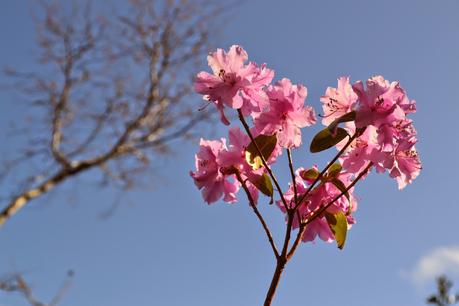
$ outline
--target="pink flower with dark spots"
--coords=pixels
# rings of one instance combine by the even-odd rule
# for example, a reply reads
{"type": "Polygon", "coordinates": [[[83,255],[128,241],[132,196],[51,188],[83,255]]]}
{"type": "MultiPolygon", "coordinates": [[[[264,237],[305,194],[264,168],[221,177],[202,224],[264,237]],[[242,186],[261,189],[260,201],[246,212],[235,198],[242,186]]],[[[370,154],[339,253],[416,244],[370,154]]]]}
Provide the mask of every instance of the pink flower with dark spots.
{"type": "MultiPolygon", "coordinates": [[[[330,213],[332,214],[342,212],[347,216],[348,228],[349,228],[355,223],[355,219],[350,215],[357,210],[357,201],[353,194],[354,187],[348,191],[349,197],[349,201],[344,195],[327,208],[323,214],[319,216],[307,225],[303,235],[302,240],[304,242],[314,241],[317,236],[322,240],[326,242],[331,242],[335,240],[334,236],[325,217],[324,213],[330,213]]],[[[307,205],[300,207],[300,214],[305,218],[311,216],[311,213],[333,201],[335,198],[341,194],[341,190],[337,188],[332,182],[327,182],[321,184],[312,191],[306,200],[307,205]]],[[[343,173],[338,176],[338,179],[347,187],[352,181],[353,174],[343,173]]]]}
{"type": "Polygon", "coordinates": [[[375,76],[366,81],[366,89],[361,81],[356,82],[353,86],[353,88],[359,99],[359,106],[357,110],[355,123],[357,128],[362,128],[371,125],[378,127],[384,124],[391,124],[395,121],[404,120],[406,115],[404,109],[398,104],[405,98],[405,91],[400,87],[398,82],[394,82],[390,83],[381,76],[375,76]]]}
{"type": "Polygon", "coordinates": [[[396,178],[398,185],[398,189],[403,189],[410,183],[419,175],[422,168],[420,160],[417,152],[414,146],[417,140],[413,139],[409,141],[402,141],[397,147],[394,152],[388,155],[384,161],[384,165],[389,171],[391,177],[396,178]]]}
{"type": "Polygon", "coordinates": [[[234,167],[240,171],[244,171],[249,166],[245,159],[245,148],[249,145],[250,141],[249,136],[244,133],[237,127],[232,127],[229,131],[229,136],[228,134],[229,141],[229,145],[225,149],[221,151],[217,159],[217,161],[221,166],[226,167],[234,167]]]}
{"type": "MultiPolygon", "coordinates": [[[[258,189],[250,182],[258,179],[263,173],[267,173],[264,167],[255,170],[247,163],[245,155],[246,149],[251,142],[250,138],[237,127],[232,127],[229,132],[229,144],[226,149],[221,151],[217,158],[217,162],[221,167],[228,168],[235,168],[240,174],[242,178],[246,183],[250,191],[253,198],[257,203],[258,195],[258,189]]],[[[267,162],[269,163],[273,163],[281,152],[281,149],[278,145],[271,154],[267,162]]],[[[251,134],[255,137],[258,135],[252,130],[251,134]]]]}
{"type": "Polygon", "coordinates": [[[209,204],[216,202],[224,195],[224,201],[231,203],[236,202],[236,194],[239,189],[240,184],[235,179],[234,175],[226,175],[221,171],[221,167],[217,162],[218,155],[226,148],[225,140],[217,141],[208,141],[201,139],[200,142],[200,150],[195,156],[195,161],[196,171],[194,172],[190,171],[190,175],[194,180],[196,186],[200,189],[202,189],[202,195],[205,201],[209,204]]]}
{"type": "Polygon", "coordinates": [[[299,147],[301,144],[301,128],[317,123],[314,111],[311,106],[304,106],[304,101],[307,95],[307,88],[301,85],[293,85],[289,79],[284,78],[274,85],[268,87],[267,92],[269,99],[269,111],[254,115],[254,123],[257,130],[260,134],[269,135],[277,134],[278,144],[285,148],[299,147]]]}
{"type": "MultiPolygon", "coordinates": [[[[294,229],[299,227],[298,214],[303,221],[309,217],[321,207],[326,205],[332,201],[336,197],[342,193],[332,182],[325,182],[314,188],[301,203],[298,208],[298,213],[294,217],[292,225],[294,229]]],[[[317,236],[322,240],[326,242],[331,242],[335,240],[334,236],[328,224],[324,214],[322,214],[307,225],[302,238],[302,242],[314,241],[317,236]]],[[[336,213],[340,211],[346,214],[349,226],[355,223],[355,219],[350,215],[357,210],[357,202],[353,194],[354,187],[348,191],[349,196],[349,200],[343,195],[336,201],[326,209],[326,213],[336,213]]],[[[299,176],[305,169],[299,168],[296,172],[295,182],[299,200],[308,188],[308,183],[299,176]]],[[[291,209],[294,204],[294,187],[290,184],[289,189],[284,193],[284,197],[291,209]]],[[[338,177],[347,187],[352,181],[353,174],[347,173],[341,173],[338,177]]],[[[275,202],[282,212],[287,213],[282,201],[275,202]]],[[[285,220],[288,220],[287,215],[285,220]]]]}
{"type": "Polygon", "coordinates": [[[211,101],[216,104],[221,116],[221,121],[228,126],[229,122],[224,113],[224,105],[234,109],[241,109],[245,115],[249,114],[253,111],[258,112],[262,111],[268,104],[268,98],[262,89],[270,83],[274,76],[273,70],[267,68],[265,64],[259,67],[253,62],[245,64],[248,59],[247,52],[240,46],[233,44],[227,54],[222,48],[208,55],[208,63],[214,73],[212,74],[203,71],[197,74],[194,85],[196,92],[204,95],[204,99],[211,101]]]}
{"type": "MultiPolygon", "coordinates": [[[[368,126],[362,135],[353,141],[344,154],[340,157],[340,161],[343,167],[347,172],[354,173],[357,175],[365,168],[373,156],[375,151],[379,152],[380,150],[378,142],[378,136],[377,129],[373,126],[368,126]]],[[[354,133],[355,128],[351,129],[348,127],[351,125],[347,125],[349,130],[354,133]]],[[[337,147],[337,149],[341,149],[341,147],[337,147]]]]}
{"type": "Polygon", "coordinates": [[[336,88],[328,87],[325,93],[326,94],[319,99],[323,104],[323,109],[324,113],[323,115],[322,124],[327,125],[331,124],[334,120],[353,110],[356,104],[357,100],[357,96],[352,87],[349,81],[349,77],[340,77],[338,80],[338,87],[336,88]]]}

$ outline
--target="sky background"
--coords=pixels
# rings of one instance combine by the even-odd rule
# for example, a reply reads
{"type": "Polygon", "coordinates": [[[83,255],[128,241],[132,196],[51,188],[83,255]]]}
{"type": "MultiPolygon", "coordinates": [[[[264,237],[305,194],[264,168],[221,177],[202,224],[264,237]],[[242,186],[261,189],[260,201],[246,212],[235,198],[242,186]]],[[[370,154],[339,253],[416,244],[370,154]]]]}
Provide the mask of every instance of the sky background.
{"type": "MultiPolygon", "coordinates": [[[[411,99],[417,99],[418,112],[413,116],[419,137],[418,149],[424,168],[417,180],[401,192],[387,175],[372,175],[354,191],[361,199],[356,217],[358,222],[349,233],[345,248],[340,252],[333,243],[303,244],[287,267],[278,289],[274,305],[423,306],[425,297],[434,290],[434,276],[445,271],[459,286],[458,167],[459,142],[457,137],[459,69],[459,0],[349,1],[252,1],[244,2],[233,10],[217,45],[226,49],[233,44],[242,44],[252,61],[265,62],[276,71],[276,80],[285,77],[308,87],[307,103],[320,112],[320,97],[328,86],[335,87],[338,76],[347,75],[354,81],[380,74],[390,80],[399,80],[411,99]]],[[[8,222],[0,232],[0,274],[21,271],[31,282],[38,297],[45,301],[53,296],[69,268],[76,272],[73,285],[61,305],[65,306],[186,305],[206,306],[261,305],[276,265],[262,228],[244,199],[234,206],[221,202],[209,206],[205,204],[187,172],[194,167],[194,154],[197,150],[197,143],[183,143],[174,154],[158,162],[158,172],[153,189],[135,191],[122,197],[122,202],[112,217],[101,221],[100,214],[111,206],[118,194],[110,190],[102,191],[83,175],[77,185],[67,184],[56,190],[53,196],[36,200],[8,222]]],[[[30,15],[30,0],[0,2],[0,66],[10,65],[33,69],[34,28],[30,15]]],[[[4,130],[11,119],[21,124],[20,110],[11,93],[1,90],[0,95],[0,129],[4,130]]],[[[279,210],[265,202],[259,206],[278,241],[284,233],[283,217],[279,210]]],[[[327,155],[311,155],[302,149],[294,153],[295,166],[325,165],[327,155]]],[[[10,152],[17,144],[13,136],[0,132],[1,152],[10,152]]],[[[0,292],[0,306],[25,306],[21,299],[0,292]]],[[[303,140],[307,145],[319,126],[303,131],[303,140]]],[[[195,95],[197,109],[201,106],[200,96],[195,95]]],[[[216,131],[217,137],[225,135],[224,129],[216,131]]],[[[286,172],[281,168],[280,176],[286,179],[286,172]]]]}

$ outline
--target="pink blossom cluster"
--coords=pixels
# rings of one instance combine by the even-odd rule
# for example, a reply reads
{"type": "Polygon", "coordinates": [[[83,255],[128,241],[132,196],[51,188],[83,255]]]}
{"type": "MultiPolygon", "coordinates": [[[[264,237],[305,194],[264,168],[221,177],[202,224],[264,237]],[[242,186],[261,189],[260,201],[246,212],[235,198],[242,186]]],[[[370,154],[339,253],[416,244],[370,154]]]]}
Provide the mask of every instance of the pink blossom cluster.
{"type": "MultiPolygon", "coordinates": [[[[358,208],[354,194],[353,180],[363,178],[373,166],[379,172],[388,171],[391,177],[396,179],[400,190],[419,175],[421,164],[415,148],[417,140],[412,121],[406,117],[416,111],[415,100],[409,100],[403,88],[396,82],[390,82],[378,75],[367,80],[365,87],[361,80],[351,85],[348,77],[339,77],[337,89],[329,87],[321,98],[323,105],[322,123],[330,130],[331,138],[335,137],[338,125],[342,124],[348,138],[333,143],[341,152],[337,164],[327,166],[322,174],[316,166],[306,170],[301,167],[296,170],[295,179],[284,194],[280,193],[281,199],[275,203],[286,215],[287,220],[293,216],[289,212],[295,211],[292,223],[293,229],[307,223],[302,239],[303,242],[312,241],[317,237],[328,242],[335,240],[335,235],[327,216],[339,214],[345,217],[348,227],[355,223],[352,213],[358,208]]],[[[269,175],[265,165],[272,166],[284,149],[290,150],[302,146],[301,129],[316,124],[316,116],[312,107],[305,105],[307,90],[304,85],[295,84],[285,77],[273,84],[274,71],[266,66],[248,61],[248,55],[241,46],[232,45],[227,53],[221,49],[209,54],[207,59],[212,73],[203,71],[197,74],[195,81],[195,91],[217,107],[222,123],[230,125],[226,112],[227,108],[237,110],[240,119],[248,133],[243,132],[236,126],[229,129],[229,142],[225,139],[210,141],[201,139],[199,152],[195,156],[196,170],[189,172],[208,205],[222,199],[230,204],[237,201],[236,193],[244,186],[255,205],[258,201],[260,188],[260,178],[269,175]],[[275,148],[271,150],[265,164],[255,166],[248,161],[247,152],[252,140],[260,135],[275,136],[275,148]],[[247,127],[246,118],[252,123],[252,127],[247,127]]]]}
{"type": "Polygon", "coordinates": [[[323,105],[324,116],[322,121],[323,125],[329,125],[335,120],[351,112],[355,112],[355,121],[346,122],[345,128],[351,135],[358,130],[363,131],[361,136],[355,139],[340,159],[345,170],[351,173],[359,173],[370,160],[379,172],[389,171],[390,176],[396,179],[400,190],[419,175],[421,168],[421,163],[415,147],[417,141],[416,132],[412,120],[406,117],[416,111],[416,102],[408,98],[405,91],[398,82],[389,82],[381,76],[376,76],[367,80],[365,89],[363,82],[359,81],[351,86],[348,77],[342,77],[338,79],[338,88],[329,87],[321,98],[323,105]]]}
{"type": "Polygon", "coordinates": [[[224,113],[225,106],[235,109],[240,109],[245,116],[252,116],[257,133],[268,135],[277,134],[279,145],[285,148],[297,147],[301,145],[301,133],[300,129],[316,123],[315,113],[312,107],[303,105],[307,94],[307,89],[302,85],[293,85],[290,80],[285,78],[271,86],[271,82],[274,76],[274,71],[266,67],[266,63],[260,66],[253,62],[246,63],[248,56],[245,50],[240,46],[233,45],[227,54],[222,48],[208,55],[208,63],[214,73],[202,72],[198,73],[195,82],[195,88],[196,92],[204,95],[204,99],[210,101],[216,105],[221,114],[221,121],[228,126],[229,122],[224,113]]]}
{"type": "MultiPolygon", "coordinates": [[[[245,63],[248,58],[246,51],[240,46],[233,45],[227,53],[221,49],[208,55],[208,63],[214,73],[202,72],[198,73],[195,82],[195,91],[204,95],[204,99],[210,101],[215,104],[221,115],[221,121],[225,124],[230,124],[224,113],[225,106],[231,108],[240,110],[244,116],[250,116],[255,124],[252,130],[252,136],[276,134],[278,141],[276,147],[268,162],[273,163],[283,148],[297,147],[301,145],[301,128],[315,124],[316,120],[312,107],[303,105],[307,94],[307,88],[301,85],[293,85],[290,80],[285,78],[273,85],[269,85],[274,77],[274,71],[268,68],[264,64],[260,66],[253,62],[245,63]]],[[[229,135],[230,145],[226,146],[226,141],[209,141],[201,140],[201,150],[196,156],[196,172],[190,173],[199,189],[202,189],[204,200],[209,204],[219,200],[224,194],[224,201],[232,203],[236,201],[234,194],[240,186],[235,179],[234,170],[238,171],[244,179],[249,179],[248,185],[255,200],[259,197],[257,190],[250,182],[267,171],[263,167],[255,171],[247,162],[245,158],[245,148],[250,144],[250,138],[236,127],[230,129],[229,135]]]]}
{"type": "MultiPolygon", "coordinates": [[[[302,237],[302,242],[314,241],[317,235],[324,241],[331,242],[336,240],[329,226],[325,216],[328,213],[334,214],[338,212],[343,212],[346,217],[349,229],[356,221],[351,214],[357,210],[357,201],[353,194],[354,188],[350,188],[348,192],[347,196],[342,196],[325,210],[320,216],[314,219],[306,228],[302,237]]],[[[333,201],[333,199],[337,197],[341,194],[341,190],[330,180],[325,179],[319,186],[311,191],[304,199],[298,207],[298,213],[294,214],[293,224],[293,228],[299,228],[301,220],[306,220],[322,207],[333,201]]],[[[301,198],[305,193],[310,185],[314,180],[309,177],[306,173],[314,172],[318,173],[317,166],[307,170],[300,168],[296,172],[295,181],[298,197],[301,198]]],[[[347,185],[352,182],[352,175],[348,173],[340,173],[334,178],[347,185]]],[[[284,196],[290,206],[294,203],[294,189],[292,183],[284,196]]],[[[275,202],[285,214],[287,211],[282,201],[275,202]]]]}
{"type": "MultiPolygon", "coordinates": [[[[245,151],[250,142],[250,138],[237,127],[234,127],[229,130],[229,146],[224,138],[218,141],[214,141],[200,140],[200,150],[195,156],[195,160],[196,172],[189,171],[198,189],[202,189],[202,194],[204,199],[208,204],[212,204],[223,197],[224,202],[233,203],[237,201],[236,194],[240,187],[240,182],[238,182],[235,175],[236,171],[240,174],[243,180],[247,182],[248,187],[252,197],[256,203],[258,199],[258,190],[251,182],[256,181],[262,174],[266,172],[266,168],[253,169],[247,162],[245,156],[245,151]]],[[[281,152],[281,148],[276,146],[268,162],[273,163],[281,152]]]]}

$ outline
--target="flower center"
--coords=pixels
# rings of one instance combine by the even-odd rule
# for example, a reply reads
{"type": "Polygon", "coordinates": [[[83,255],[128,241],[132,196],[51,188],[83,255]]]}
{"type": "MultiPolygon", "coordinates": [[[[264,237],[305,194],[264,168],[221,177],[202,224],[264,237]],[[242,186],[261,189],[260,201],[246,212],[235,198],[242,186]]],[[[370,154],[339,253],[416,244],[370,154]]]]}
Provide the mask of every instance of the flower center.
{"type": "Polygon", "coordinates": [[[234,73],[225,73],[227,72],[223,69],[220,69],[218,76],[221,78],[223,82],[230,85],[230,86],[234,86],[236,82],[236,77],[234,73]]]}

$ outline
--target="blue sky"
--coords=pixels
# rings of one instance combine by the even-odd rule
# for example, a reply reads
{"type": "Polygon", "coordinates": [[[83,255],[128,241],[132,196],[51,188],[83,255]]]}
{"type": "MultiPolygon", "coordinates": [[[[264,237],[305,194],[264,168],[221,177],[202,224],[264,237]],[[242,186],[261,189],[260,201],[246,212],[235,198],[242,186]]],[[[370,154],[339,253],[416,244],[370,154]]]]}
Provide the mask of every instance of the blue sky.
{"type": "MultiPolygon", "coordinates": [[[[457,137],[459,66],[459,0],[356,1],[273,1],[251,0],[235,8],[218,43],[223,49],[239,43],[248,51],[251,60],[265,62],[276,71],[276,79],[287,77],[308,87],[307,103],[320,111],[319,98],[327,86],[335,86],[337,77],[349,74],[353,81],[380,74],[391,80],[399,80],[411,98],[417,100],[418,112],[413,116],[419,137],[418,147],[424,168],[417,180],[403,191],[398,191],[395,182],[386,175],[373,175],[358,186],[356,193],[361,199],[356,217],[358,222],[349,233],[345,249],[341,251],[331,244],[302,245],[285,271],[274,305],[414,306],[423,304],[425,296],[434,290],[433,275],[446,271],[459,285],[459,254],[457,180],[459,147],[457,137]]],[[[187,173],[193,166],[197,143],[186,143],[161,162],[151,189],[135,191],[123,196],[121,205],[111,218],[102,221],[99,216],[118,195],[111,190],[99,191],[88,176],[79,177],[77,184],[65,184],[51,196],[35,201],[0,230],[0,274],[22,270],[33,285],[37,295],[46,300],[53,295],[68,269],[76,270],[75,280],[62,305],[68,306],[87,305],[107,306],[136,305],[193,305],[200,306],[261,305],[270,281],[275,263],[261,227],[244,199],[236,205],[217,203],[211,206],[205,205],[187,173]]],[[[3,1],[0,5],[0,66],[11,65],[33,69],[33,27],[30,16],[30,1],[3,1]]],[[[10,93],[2,90],[0,94],[0,126],[2,131],[12,119],[21,124],[21,110],[10,93]]],[[[275,207],[262,203],[260,207],[278,241],[284,230],[283,217],[275,207]]],[[[327,155],[311,155],[300,149],[294,156],[296,165],[325,164],[327,155]]],[[[1,132],[1,152],[7,152],[17,145],[17,141],[1,132]]],[[[23,305],[19,299],[0,293],[0,305],[23,305]]],[[[318,126],[303,132],[303,142],[309,142],[318,126]]],[[[201,104],[200,97],[196,96],[197,109],[201,104]]],[[[217,137],[225,135],[222,129],[217,131],[217,137]]],[[[280,176],[286,178],[287,173],[280,169],[280,176]]]]}

